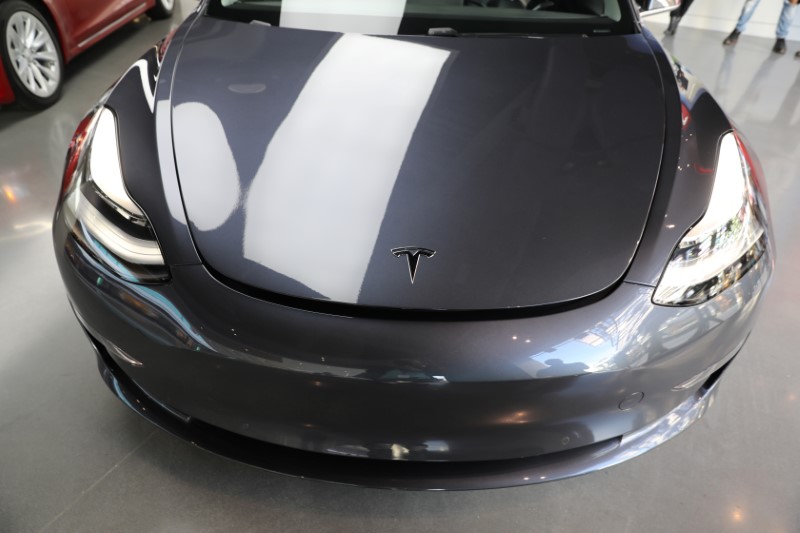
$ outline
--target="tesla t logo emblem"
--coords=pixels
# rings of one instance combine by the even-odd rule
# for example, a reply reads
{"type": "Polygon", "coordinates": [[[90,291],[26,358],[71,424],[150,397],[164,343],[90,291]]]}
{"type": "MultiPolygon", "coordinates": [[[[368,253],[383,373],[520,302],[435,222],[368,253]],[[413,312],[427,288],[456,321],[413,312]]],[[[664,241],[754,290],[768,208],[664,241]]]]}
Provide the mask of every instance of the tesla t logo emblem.
{"type": "Polygon", "coordinates": [[[420,256],[424,256],[428,258],[431,258],[437,253],[433,250],[417,247],[398,247],[391,250],[394,256],[398,257],[405,256],[407,257],[408,264],[411,282],[413,285],[420,256]]]}

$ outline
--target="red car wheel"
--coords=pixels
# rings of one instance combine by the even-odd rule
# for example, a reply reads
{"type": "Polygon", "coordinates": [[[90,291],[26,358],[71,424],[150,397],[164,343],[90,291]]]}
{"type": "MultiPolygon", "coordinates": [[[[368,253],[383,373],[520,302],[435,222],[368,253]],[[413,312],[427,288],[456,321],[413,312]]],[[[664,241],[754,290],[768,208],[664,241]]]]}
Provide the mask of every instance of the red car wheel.
{"type": "Polygon", "coordinates": [[[64,65],[59,43],[52,26],[36,8],[22,0],[11,0],[0,4],[0,53],[9,82],[19,103],[25,107],[34,108],[47,107],[59,99],[62,90],[64,65]]]}

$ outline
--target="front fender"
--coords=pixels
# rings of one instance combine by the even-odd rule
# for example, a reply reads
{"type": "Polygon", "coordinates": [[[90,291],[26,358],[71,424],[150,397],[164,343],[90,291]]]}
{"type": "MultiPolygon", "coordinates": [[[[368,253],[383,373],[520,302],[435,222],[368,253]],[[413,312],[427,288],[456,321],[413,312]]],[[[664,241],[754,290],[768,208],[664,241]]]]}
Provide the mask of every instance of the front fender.
{"type": "Polygon", "coordinates": [[[656,192],[640,246],[626,277],[625,281],[651,286],[656,286],[676,246],[682,237],[705,213],[713,186],[718,147],[721,136],[732,129],[732,124],[717,102],[699,81],[681,64],[669,56],[652,34],[645,28],[644,33],[651,48],[662,75],[666,110],[665,131],[665,144],[656,192]]]}
{"type": "Polygon", "coordinates": [[[126,187],[130,195],[148,216],[163,251],[166,264],[171,265],[200,263],[189,233],[180,192],[172,146],[170,97],[172,74],[185,37],[197,16],[196,11],[171,34],[150,49],[127,70],[103,98],[102,103],[113,111],[117,118],[121,165],[126,187]]]}

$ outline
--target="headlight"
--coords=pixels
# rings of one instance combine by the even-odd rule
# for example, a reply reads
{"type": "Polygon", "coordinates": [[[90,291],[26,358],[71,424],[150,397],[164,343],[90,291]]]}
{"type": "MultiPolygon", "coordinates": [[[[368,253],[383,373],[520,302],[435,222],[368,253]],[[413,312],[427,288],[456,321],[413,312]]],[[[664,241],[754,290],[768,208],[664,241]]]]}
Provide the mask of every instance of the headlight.
{"type": "Polygon", "coordinates": [[[720,293],[737,281],[761,258],[767,248],[766,218],[760,192],[756,187],[752,168],[735,134],[731,132],[723,136],[721,140],[712,193],[706,213],[696,225],[684,236],[676,248],[656,289],[653,299],[655,304],[677,306],[694,305],[704,302],[720,293]]]}
{"type": "Polygon", "coordinates": [[[170,276],[151,225],[143,212],[128,194],[125,187],[120,162],[116,118],[108,108],[101,108],[82,120],[70,146],[64,178],[62,207],[64,211],[64,218],[71,232],[86,250],[121,277],[129,281],[141,283],[165,281],[170,276]]]}

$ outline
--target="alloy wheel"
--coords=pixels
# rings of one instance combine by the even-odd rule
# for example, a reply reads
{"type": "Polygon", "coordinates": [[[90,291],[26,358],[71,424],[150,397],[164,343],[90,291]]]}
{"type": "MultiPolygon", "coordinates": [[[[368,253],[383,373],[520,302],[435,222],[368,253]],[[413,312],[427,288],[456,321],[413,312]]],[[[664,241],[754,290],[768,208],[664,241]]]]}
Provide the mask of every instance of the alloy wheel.
{"type": "Polygon", "coordinates": [[[18,11],[9,17],[6,29],[6,45],[8,56],[20,82],[31,94],[41,98],[47,98],[53,95],[59,87],[61,76],[61,69],[56,45],[51,34],[45,25],[32,13],[25,11],[18,11]]]}

